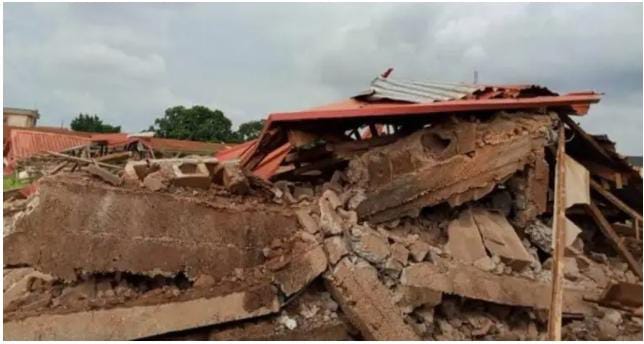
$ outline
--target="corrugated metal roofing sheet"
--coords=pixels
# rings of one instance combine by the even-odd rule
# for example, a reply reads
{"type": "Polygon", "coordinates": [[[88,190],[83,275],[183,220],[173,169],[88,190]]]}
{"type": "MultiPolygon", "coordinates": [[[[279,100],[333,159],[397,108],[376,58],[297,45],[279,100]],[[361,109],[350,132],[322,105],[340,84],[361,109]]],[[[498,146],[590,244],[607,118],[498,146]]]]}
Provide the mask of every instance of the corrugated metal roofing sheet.
{"type": "Polygon", "coordinates": [[[86,137],[65,134],[28,130],[23,130],[11,129],[11,140],[10,145],[9,160],[18,160],[28,158],[37,153],[48,151],[61,151],[70,148],[91,143],[91,139],[86,137]]]}
{"type": "Polygon", "coordinates": [[[368,90],[354,97],[355,98],[362,98],[370,100],[380,100],[384,99],[416,103],[423,103],[461,99],[465,98],[475,92],[485,89],[485,86],[479,85],[471,85],[459,83],[427,82],[404,80],[396,80],[379,76],[372,81],[368,90]]]}
{"type": "Polygon", "coordinates": [[[241,158],[244,166],[265,177],[273,172],[260,170],[258,164],[274,151],[283,148],[284,135],[272,135],[268,133],[281,129],[281,126],[298,122],[351,120],[355,119],[374,120],[380,117],[391,119],[397,117],[436,115],[460,112],[542,109],[549,109],[569,114],[584,115],[592,104],[599,102],[601,94],[586,91],[560,95],[538,85],[477,85],[407,81],[396,81],[381,76],[372,81],[369,91],[346,100],[302,111],[277,113],[270,114],[256,144],[250,145],[241,158]]]}

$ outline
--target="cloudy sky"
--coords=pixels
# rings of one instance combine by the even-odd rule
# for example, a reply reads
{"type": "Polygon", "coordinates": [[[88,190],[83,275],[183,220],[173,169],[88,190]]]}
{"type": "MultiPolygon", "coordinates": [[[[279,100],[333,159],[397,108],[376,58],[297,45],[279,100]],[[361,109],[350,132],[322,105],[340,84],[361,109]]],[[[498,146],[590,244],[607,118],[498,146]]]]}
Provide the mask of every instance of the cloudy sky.
{"type": "Polygon", "coordinates": [[[365,88],[370,80],[390,66],[395,67],[393,77],[442,81],[471,82],[474,69],[479,72],[479,81],[486,83],[537,83],[560,92],[594,89],[605,93],[604,99],[581,122],[588,131],[608,133],[618,144],[618,150],[628,154],[642,154],[642,4],[298,4],[4,4],[4,106],[39,108],[43,125],[66,125],[79,112],[96,113],[109,123],[122,125],[125,131],[139,131],[146,128],[170,106],[198,104],[220,109],[237,125],[245,121],[264,117],[267,113],[302,109],[348,97],[365,88]]]}

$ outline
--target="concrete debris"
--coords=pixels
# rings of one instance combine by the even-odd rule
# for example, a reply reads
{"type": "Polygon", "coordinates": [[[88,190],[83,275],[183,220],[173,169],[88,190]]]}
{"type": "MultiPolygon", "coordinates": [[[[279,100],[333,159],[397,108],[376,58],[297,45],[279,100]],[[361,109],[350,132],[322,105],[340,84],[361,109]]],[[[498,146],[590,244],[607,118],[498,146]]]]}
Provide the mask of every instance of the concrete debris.
{"type": "Polygon", "coordinates": [[[384,238],[377,232],[368,228],[364,228],[358,229],[358,227],[353,227],[353,233],[358,235],[353,237],[351,242],[353,251],[359,256],[374,264],[382,264],[390,254],[390,250],[386,238],[384,238]]]}
{"type": "Polygon", "coordinates": [[[462,211],[459,217],[451,222],[448,227],[448,236],[449,240],[445,246],[451,255],[457,259],[467,263],[475,263],[485,265],[490,259],[487,254],[479,229],[474,221],[471,209],[462,211]]]}
{"type": "Polygon", "coordinates": [[[500,114],[487,123],[457,122],[446,122],[421,130],[390,145],[373,149],[350,163],[350,172],[349,176],[361,176],[351,182],[367,190],[367,198],[357,208],[359,217],[375,222],[383,222],[403,216],[416,216],[421,208],[447,201],[452,207],[481,198],[492,190],[497,183],[511,176],[531,162],[535,152],[543,149],[547,142],[547,137],[543,129],[551,125],[550,117],[521,114],[506,115],[500,114]]]}
{"type": "Polygon", "coordinates": [[[253,292],[238,291],[227,295],[176,302],[165,303],[158,305],[127,307],[87,311],[63,314],[45,314],[18,320],[4,321],[4,339],[9,340],[126,340],[147,337],[163,333],[255,317],[275,312],[280,308],[276,294],[269,293],[270,297],[258,304],[253,292]]]}
{"type": "Polygon", "coordinates": [[[527,251],[521,242],[514,229],[507,220],[507,219],[500,214],[477,208],[472,211],[474,220],[479,230],[485,246],[492,254],[500,257],[505,264],[510,266],[514,269],[519,270],[532,263],[534,259],[527,251]]]}
{"type": "Polygon", "coordinates": [[[349,254],[348,246],[342,237],[338,236],[334,236],[324,240],[324,246],[330,263],[334,265],[343,257],[349,254]]]}
{"type": "Polygon", "coordinates": [[[401,310],[395,304],[391,303],[392,296],[387,288],[380,283],[377,270],[365,262],[352,263],[346,257],[325,275],[326,284],[334,298],[351,322],[358,328],[366,340],[414,340],[419,339],[415,332],[405,323],[401,310]]]}
{"type": "Polygon", "coordinates": [[[641,254],[641,180],[605,140],[588,135],[566,116],[578,104],[517,108],[525,100],[563,97],[541,88],[511,91],[504,88],[479,90],[463,99],[476,103],[480,97],[500,102],[510,92],[515,109],[508,113],[492,106],[479,112],[401,115],[365,118],[354,114],[350,122],[309,116],[303,121],[292,118],[286,129],[279,120],[269,121],[259,141],[230,149],[216,157],[161,153],[138,142],[123,148],[91,144],[61,152],[44,153],[20,163],[16,176],[40,179],[28,189],[4,193],[4,338],[11,340],[128,340],[132,339],[253,340],[545,340],[552,287],[552,174],[555,168],[552,152],[559,127],[565,125],[567,142],[567,205],[566,248],[563,264],[563,339],[641,339],[642,331],[641,254]]]}
{"type": "MultiPolygon", "coordinates": [[[[516,276],[500,276],[465,265],[441,266],[430,263],[420,263],[405,268],[401,277],[401,283],[406,286],[422,288],[449,294],[454,294],[469,298],[507,305],[547,309],[549,305],[550,284],[516,276]]],[[[584,297],[596,297],[597,292],[572,289],[566,289],[564,304],[564,312],[574,314],[591,314],[593,307],[589,302],[584,301],[584,297]]]]}

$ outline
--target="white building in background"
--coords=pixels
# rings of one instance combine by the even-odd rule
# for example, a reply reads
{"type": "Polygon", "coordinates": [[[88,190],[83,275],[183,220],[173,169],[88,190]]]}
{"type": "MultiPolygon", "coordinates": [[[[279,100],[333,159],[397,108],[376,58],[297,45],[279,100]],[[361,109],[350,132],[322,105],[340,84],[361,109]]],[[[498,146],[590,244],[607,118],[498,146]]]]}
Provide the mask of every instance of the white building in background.
{"type": "Polygon", "coordinates": [[[40,116],[38,110],[22,109],[18,108],[4,107],[3,110],[3,124],[5,125],[17,127],[32,127],[36,126],[37,121],[40,116]]]}

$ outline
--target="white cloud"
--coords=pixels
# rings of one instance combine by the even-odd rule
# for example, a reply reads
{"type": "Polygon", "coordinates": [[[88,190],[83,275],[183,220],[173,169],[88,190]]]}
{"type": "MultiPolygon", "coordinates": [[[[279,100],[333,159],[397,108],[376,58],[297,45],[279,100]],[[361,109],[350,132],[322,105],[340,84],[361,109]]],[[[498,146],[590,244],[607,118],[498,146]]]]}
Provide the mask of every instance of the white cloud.
{"type": "Polygon", "coordinates": [[[303,109],[346,97],[365,88],[371,79],[389,67],[395,67],[395,77],[471,82],[473,70],[478,70],[480,81],[488,83],[540,83],[558,91],[589,89],[607,92],[603,100],[582,122],[592,131],[608,133],[625,153],[642,154],[642,4],[254,4],[5,4],[4,22],[5,105],[40,107],[43,124],[57,125],[69,121],[78,111],[96,113],[129,131],[145,129],[170,106],[200,104],[223,110],[235,124],[263,117],[270,112],[303,109]]]}

